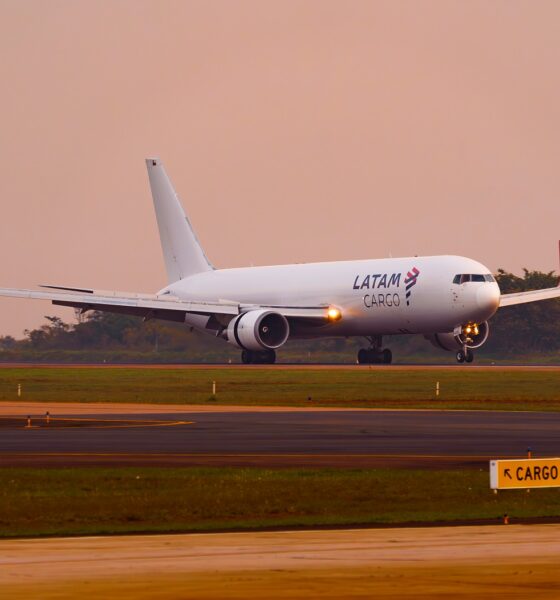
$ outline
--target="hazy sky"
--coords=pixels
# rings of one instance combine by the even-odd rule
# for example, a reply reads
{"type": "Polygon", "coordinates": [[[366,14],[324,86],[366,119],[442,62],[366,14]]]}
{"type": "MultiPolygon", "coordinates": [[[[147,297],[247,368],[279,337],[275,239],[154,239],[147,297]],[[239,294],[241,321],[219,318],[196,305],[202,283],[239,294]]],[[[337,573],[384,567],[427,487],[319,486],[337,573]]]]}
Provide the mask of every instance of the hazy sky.
{"type": "MultiPolygon", "coordinates": [[[[560,2],[344,1],[54,1],[0,0],[0,203],[0,287],[29,287],[41,283],[153,292],[167,283],[144,163],[146,155],[161,156],[210,259],[219,267],[407,255],[456,253],[480,260],[491,268],[556,270],[560,213],[560,2]]],[[[39,325],[47,313],[73,318],[72,309],[55,309],[47,302],[0,299],[0,333],[21,335],[23,329],[39,325]]]]}

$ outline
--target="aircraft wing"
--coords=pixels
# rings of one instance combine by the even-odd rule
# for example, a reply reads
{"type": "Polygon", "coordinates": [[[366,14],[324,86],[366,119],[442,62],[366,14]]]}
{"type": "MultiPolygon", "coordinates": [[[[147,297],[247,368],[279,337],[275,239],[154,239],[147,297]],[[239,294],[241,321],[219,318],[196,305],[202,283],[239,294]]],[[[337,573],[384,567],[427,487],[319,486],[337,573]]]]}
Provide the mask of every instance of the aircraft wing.
{"type": "Polygon", "coordinates": [[[97,292],[93,290],[77,288],[57,288],[53,286],[42,286],[54,289],[72,290],[73,293],[53,291],[40,291],[21,289],[0,288],[0,296],[20,298],[49,300],[56,305],[67,306],[81,309],[85,311],[92,310],[120,313],[139,316],[149,319],[154,318],[173,321],[184,322],[186,313],[219,317],[223,315],[227,319],[247,310],[262,308],[273,310],[282,314],[288,318],[297,318],[328,321],[328,306],[297,307],[281,306],[244,305],[229,301],[217,302],[199,302],[185,301],[173,296],[161,296],[145,294],[136,294],[124,292],[97,292]]]}
{"type": "Polygon", "coordinates": [[[560,297],[560,287],[556,287],[554,288],[550,288],[530,291],[506,294],[502,295],[500,299],[500,307],[508,306],[526,303],[551,299],[558,298],[560,297]]]}

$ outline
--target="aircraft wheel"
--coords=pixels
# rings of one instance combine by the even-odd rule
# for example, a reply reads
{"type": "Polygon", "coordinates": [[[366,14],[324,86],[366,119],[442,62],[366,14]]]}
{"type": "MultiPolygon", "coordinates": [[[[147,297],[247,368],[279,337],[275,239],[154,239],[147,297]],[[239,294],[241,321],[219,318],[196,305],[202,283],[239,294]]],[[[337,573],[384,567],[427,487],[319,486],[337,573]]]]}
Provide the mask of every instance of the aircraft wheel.
{"type": "Polygon", "coordinates": [[[390,349],[387,348],[383,350],[382,356],[383,360],[383,364],[391,364],[392,362],[392,353],[390,349]]]}
{"type": "Polygon", "coordinates": [[[458,351],[456,354],[456,359],[458,363],[464,363],[465,361],[465,355],[462,351],[458,351]]]}
{"type": "Polygon", "coordinates": [[[274,350],[258,351],[243,350],[241,355],[241,359],[243,364],[274,364],[276,359],[276,354],[274,350]]]}
{"type": "Polygon", "coordinates": [[[465,357],[465,361],[468,363],[472,363],[474,359],[474,354],[471,349],[467,349],[465,357]]]}
{"type": "Polygon", "coordinates": [[[358,364],[369,364],[370,360],[369,359],[369,354],[368,350],[362,348],[362,349],[359,350],[357,357],[358,364]]]}
{"type": "Polygon", "coordinates": [[[365,351],[365,364],[377,364],[381,362],[379,353],[375,350],[369,349],[365,351]]]}

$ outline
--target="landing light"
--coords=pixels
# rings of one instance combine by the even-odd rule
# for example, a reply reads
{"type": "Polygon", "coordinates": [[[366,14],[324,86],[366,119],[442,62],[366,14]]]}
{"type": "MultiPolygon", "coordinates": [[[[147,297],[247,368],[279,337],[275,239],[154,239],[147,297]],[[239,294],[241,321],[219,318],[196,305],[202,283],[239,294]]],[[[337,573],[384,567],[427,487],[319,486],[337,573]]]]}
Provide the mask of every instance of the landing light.
{"type": "Polygon", "coordinates": [[[471,334],[475,335],[475,336],[479,335],[479,327],[477,323],[469,323],[463,327],[463,334],[467,336],[471,334]]]}
{"type": "Polygon", "coordinates": [[[327,317],[329,321],[336,321],[340,320],[341,316],[341,312],[339,309],[332,307],[331,309],[330,307],[327,313],[327,317]]]}

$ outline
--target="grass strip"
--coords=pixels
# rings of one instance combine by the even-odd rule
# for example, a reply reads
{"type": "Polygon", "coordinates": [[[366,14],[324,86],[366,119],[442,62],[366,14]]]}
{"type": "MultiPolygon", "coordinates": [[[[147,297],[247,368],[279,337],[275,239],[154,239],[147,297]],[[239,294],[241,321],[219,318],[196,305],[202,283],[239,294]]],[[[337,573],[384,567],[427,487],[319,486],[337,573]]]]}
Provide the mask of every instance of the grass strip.
{"type": "Polygon", "coordinates": [[[20,400],[44,402],[123,402],[189,404],[315,406],[391,408],[487,409],[510,410],[560,410],[560,371],[549,371],[461,370],[358,370],[281,370],[272,368],[259,370],[227,369],[208,370],[204,369],[80,368],[39,368],[4,368],[0,370],[0,400],[20,400]],[[440,382],[440,396],[435,396],[436,380],[440,382]],[[217,384],[217,395],[212,397],[212,381],[217,384]],[[22,396],[17,396],[18,384],[21,384],[22,396]]]}
{"type": "Polygon", "coordinates": [[[560,492],[556,489],[500,492],[497,496],[490,490],[487,470],[440,471],[375,469],[371,470],[307,469],[185,468],[128,468],[32,469],[0,468],[0,536],[23,536],[233,530],[285,527],[367,524],[393,524],[419,522],[448,522],[460,520],[499,519],[505,512],[512,518],[555,517],[560,515],[560,492]]]}

